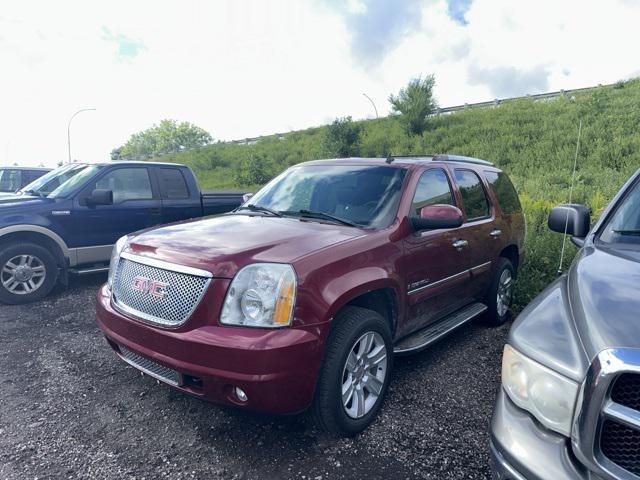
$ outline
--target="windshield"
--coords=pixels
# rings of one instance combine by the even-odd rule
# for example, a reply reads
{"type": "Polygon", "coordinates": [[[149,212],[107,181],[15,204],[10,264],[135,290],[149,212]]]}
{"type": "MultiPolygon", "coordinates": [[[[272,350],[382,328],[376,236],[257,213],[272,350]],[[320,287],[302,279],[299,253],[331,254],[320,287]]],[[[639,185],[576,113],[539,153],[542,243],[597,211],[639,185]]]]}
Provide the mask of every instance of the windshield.
{"type": "Polygon", "coordinates": [[[382,166],[340,166],[308,165],[289,169],[272,181],[248,201],[247,205],[259,208],[269,209],[280,214],[316,218],[326,221],[340,221],[365,227],[383,228],[391,224],[396,215],[406,169],[382,166]]]}
{"type": "Polygon", "coordinates": [[[87,165],[81,164],[69,164],[49,172],[30,183],[20,190],[20,194],[29,194],[43,196],[47,196],[57,188],[71,178],[88,167],[87,165]]]}
{"type": "Polygon", "coordinates": [[[76,172],[72,177],[68,179],[49,194],[49,198],[62,198],[74,192],[78,188],[82,186],[86,181],[95,175],[98,171],[102,169],[102,166],[93,165],[89,166],[85,165],[82,170],[76,172]]]}
{"type": "Polygon", "coordinates": [[[600,239],[605,242],[611,243],[628,244],[640,244],[640,181],[637,181],[616,209],[600,235],[600,239]]]}

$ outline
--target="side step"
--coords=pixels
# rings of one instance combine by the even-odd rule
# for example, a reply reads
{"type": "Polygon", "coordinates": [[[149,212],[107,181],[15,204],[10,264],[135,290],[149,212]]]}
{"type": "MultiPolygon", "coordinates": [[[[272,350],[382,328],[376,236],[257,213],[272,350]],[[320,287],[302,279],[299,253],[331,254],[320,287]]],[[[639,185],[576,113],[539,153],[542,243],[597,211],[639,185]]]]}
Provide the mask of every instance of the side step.
{"type": "Polygon", "coordinates": [[[82,269],[71,269],[70,268],[69,273],[76,275],[84,275],[98,273],[106,272],[110,269],[108,265],[106,266],[98,266],[90,267],[82,269]]]}
{"type": "Polygon", "coordinates": [[[397,343],[394,348],[394,353],[399,354],[414,353],[427,347],[433,343],[454,330],[487,310],[487,306],[481,303],[474,303],[455,312],[449,316],[435,323],[404,338],[397,343]]]}

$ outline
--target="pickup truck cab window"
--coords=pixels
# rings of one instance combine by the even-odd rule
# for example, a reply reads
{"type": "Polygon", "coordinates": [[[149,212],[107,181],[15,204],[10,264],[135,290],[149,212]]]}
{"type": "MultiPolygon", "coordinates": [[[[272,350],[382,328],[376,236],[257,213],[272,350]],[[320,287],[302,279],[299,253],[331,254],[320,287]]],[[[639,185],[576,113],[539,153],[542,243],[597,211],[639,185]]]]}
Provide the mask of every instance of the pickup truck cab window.
{"type": "Polygon", "coordinates": [[[391,224],[396,215],[402,191],[402,187],[406,172],[404,168],[385,166],[336,165],[326,166],[309,165],[288,169],[254,196],[250,203],[258,207],[265,207],[282,214],[295,216],[305,212],[318,212],[336,217],[364,227],[385,228],[391,224]]]}
{"type": "Polygon", "coordinates": [[[111,190],[113,193],[113,203],[116,204],[131,200],[147,200],[153,198],[153,194],[149,174],[147,168],[122,168],[111,171],[95,182],[94,186],[90,190],[100,189],[111,190]]]}
{"type": "Polygon", "coordinates": [[[471,221],[491,216],[488,200],[480,179],[476,173],[470,170],[462,169],[455,169],[455,179],[462,197],[464,207],[467,217],[467,221],[471,221]]]}
{"type": "Polygon", "coordinates": [[[162,199],[185,199],[189,198],[189,191],[183,175],[178,169],[172,168],[160,168],[158,174],[162,199]]]}
{"type": "Polygon", "coordinates": [[[444,204],[455,205],[455,201],[446,172],[440,168],[433,168],[423,172],[418,182],[412,203],[410,215],[416,217],[420,215],[420,210],[426,206],[438,204],[444,204]]]}

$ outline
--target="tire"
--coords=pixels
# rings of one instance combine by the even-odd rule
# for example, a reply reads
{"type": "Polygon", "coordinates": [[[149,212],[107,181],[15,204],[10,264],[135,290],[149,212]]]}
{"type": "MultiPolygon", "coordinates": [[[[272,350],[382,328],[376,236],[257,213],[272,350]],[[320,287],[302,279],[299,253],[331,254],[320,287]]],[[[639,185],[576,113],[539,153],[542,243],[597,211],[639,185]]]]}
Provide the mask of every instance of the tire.
{"type": "Polygon", "coordinates": [[[500,257],[496,268],[494,277],[485,298],[485,303],[488,307],[486,318],[486,322],[492,326],[498,326],[503,324],[509,320],[510,316],[510,308],[513,298],[513,289],[515,277],[515,270],[511,262],[504,257],[500,257]]]}
{"type": "Polygon", "coordinates": [[[4,247],[0,251],[0,302],[7,304],[24,304],[36,301],[46,296],[55,286],[58,274],[57,262],[52,253],[42,246],[34,243],[21,243],[4,247]]]}
{"type": "Polygon", "coordinates": [[[342,436],[352,436],[364,430],[373,422],[383,402],[390,380],[393,368],[393,346],[390,328],[387,321],[376,312],[361,307],[345,307],[334,320],[335,324],[327,341],[324,361],[319,376],[312,408],[312,415],[318,427],[332,434],[342,436]],[[352,400],[344,402],[342,392],[346,384],[352,400]],[[361,355],[366,359],[364,364],[359,359],[359,352],[363,353],[369,342],[368,355],[361,355]],[[384,359],[380,353],[384,353],[384,359]]]}

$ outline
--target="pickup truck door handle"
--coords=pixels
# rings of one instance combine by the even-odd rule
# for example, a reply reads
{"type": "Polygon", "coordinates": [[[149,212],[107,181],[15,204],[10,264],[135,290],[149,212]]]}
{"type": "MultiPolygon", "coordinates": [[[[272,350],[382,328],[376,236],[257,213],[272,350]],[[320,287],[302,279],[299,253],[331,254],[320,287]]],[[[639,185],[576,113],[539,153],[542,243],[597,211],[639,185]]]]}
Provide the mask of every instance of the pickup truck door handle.
{"type": "Polygon", "coordinates": [[[160,215],[161,211],[162,210],[158,207],[152,207],[147,210],[149,214],[154,215],[160,215]]]}
{"type": "Polygon", "coordinates": [[[499,229],[494,229],[488,234],[491,236],[495,238],[499,237],[502,233],[503,232],[499,229]]]}
{"type": "Polygon", "coordinates": [[[465,247],[468,246],[468,241],[460,239],[461,240],[457,240],[452,243],[452,246],[458,250],[460,250],[465,247]]]}

